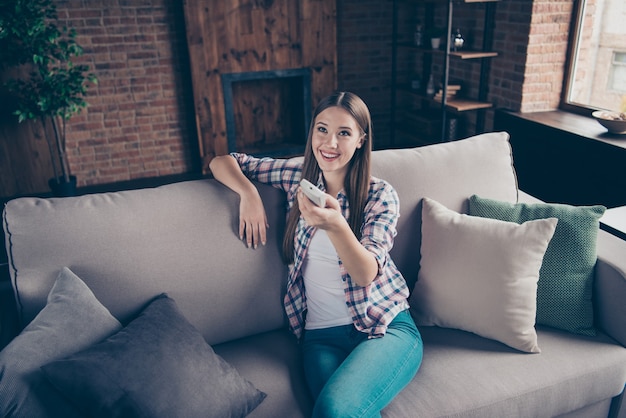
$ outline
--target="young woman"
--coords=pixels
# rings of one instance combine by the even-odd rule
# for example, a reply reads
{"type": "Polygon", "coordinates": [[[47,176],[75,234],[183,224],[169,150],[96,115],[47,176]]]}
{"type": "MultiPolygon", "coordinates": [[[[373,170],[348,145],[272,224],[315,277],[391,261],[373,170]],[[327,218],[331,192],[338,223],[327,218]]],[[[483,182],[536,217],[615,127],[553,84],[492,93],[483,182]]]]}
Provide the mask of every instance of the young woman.
{"type": "Polygon", "coordinates": [[[358,96],[348,92],[339,92],[322,100],[314,111],[303,161],[253,157],[235,153],[213,159],[210,166],[215,178],[240,195],[240,236],[250,248],[265,244],[267,223],[263,203],[251,179],[283,189],[287,194],[289,208],[283,247],[284,257],[290,268],[284,303],[291,329],[302,344],[305,375],[315,402],[313,417],[375,417],[414,377],[422,361],[422,344],[421,337],[408,311],[408,289],[404,279],[389,256],[393,243],[399,211],[398,197],[391,185],[370,175],[370,160],[372,148],[371,118],[367,106],[358,96]],[[306,178],[326,193],[326,207],[318,207],[304,195],[299,186],[300,178],[306,178]]]}

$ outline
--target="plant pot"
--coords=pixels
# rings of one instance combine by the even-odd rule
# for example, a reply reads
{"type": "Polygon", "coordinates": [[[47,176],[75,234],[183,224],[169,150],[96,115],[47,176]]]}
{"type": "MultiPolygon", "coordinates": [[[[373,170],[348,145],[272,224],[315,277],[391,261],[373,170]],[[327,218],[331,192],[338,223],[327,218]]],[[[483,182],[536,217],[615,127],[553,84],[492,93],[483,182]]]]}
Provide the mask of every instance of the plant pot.
{"type": "Polygon", "coordinates": [[[430,39],[431,43],[432,49],[439,49],[440,47],[441,42],[441,38],[432,38],[430,39]]]}
{"type": "Polygon", "coordinates": [[[77,192],[77,188],[76,186],[77,180],[75,176],[70,176],[69,182],[64,181],[63,177],[56,178],[51,178],[48,182],[49,186],[52,191],[53,196],[58,197],[65,197],[76,196],[77,192]]]}

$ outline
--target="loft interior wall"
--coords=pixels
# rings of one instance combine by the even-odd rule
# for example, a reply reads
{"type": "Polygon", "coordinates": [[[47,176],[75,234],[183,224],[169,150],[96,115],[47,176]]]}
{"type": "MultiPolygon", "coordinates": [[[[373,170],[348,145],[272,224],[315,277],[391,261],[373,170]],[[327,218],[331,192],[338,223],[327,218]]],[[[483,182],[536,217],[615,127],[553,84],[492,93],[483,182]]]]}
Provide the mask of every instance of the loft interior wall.
{"type": "MultiPolygon", "coordinates": [[[[101,0],[53,0],[58,8],[61,22],[77,29],[79,42],[85,49],[84,60],[91,65],[100,80],[98,86],[89,92],[87,109],[68,125],[68,144],[71,148],[71,170],[79,179],[79,187],[115,186],[115,184],[183,173],[200,173],[201,142],[196,134],[198,125],[205,135],[222,133],[208,123],[200,126],[197,122],[208,109],[208,104],[199,106],[194,102],[183,3],[163,0],[113,2],[101,0]]],[[[371,110],[375,133],[374,148],[385,148],[389,138],[391,61],[390,40],[392,17],[390,3],[375,0],[336,0],[336,31],[336,46],[337,88],[354,92],[365,100],[371,110]]],[[[494,47],[500,54],[491,69],[490,98],[497,106],[515,110],[520,108],[526,59],[530,53],[537,56],[537,51],[527,51],[532,12],[547,13],[541,7],[550,8],[544,0],[536,7],[526,0],[507,0],[498,3],[494,47]]],[[[10,126],[5,113],[0,119],[0,196],[6,198],[18,195],[47,193],[47,180],[52,174],[46,147],[25,124],[10,126]]],[[[0,91],[0,103],[6,102],[0,91]]]]}

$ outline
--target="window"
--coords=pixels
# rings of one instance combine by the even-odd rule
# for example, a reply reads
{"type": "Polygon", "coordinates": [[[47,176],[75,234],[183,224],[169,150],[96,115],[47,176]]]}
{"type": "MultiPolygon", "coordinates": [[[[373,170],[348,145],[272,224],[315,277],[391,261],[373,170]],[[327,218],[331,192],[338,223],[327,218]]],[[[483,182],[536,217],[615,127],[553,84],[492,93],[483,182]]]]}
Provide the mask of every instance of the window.
{"type": "Polygon", "coordinates": [[[626,2],[622,0],[576,0],[574,7],[574,17],[570,39],[569,59],[562,102],[562,107],[568,110],[585,112],[585,111],[601,109],[626,112],[626,23],[626,2]]]}
{"type": "Polygon", "coordinates": [[[609,87],[608,85],[609,90],[626,93],[626,52],[614,52],[613,57],[612,64],[610,70],[609,87]]]}

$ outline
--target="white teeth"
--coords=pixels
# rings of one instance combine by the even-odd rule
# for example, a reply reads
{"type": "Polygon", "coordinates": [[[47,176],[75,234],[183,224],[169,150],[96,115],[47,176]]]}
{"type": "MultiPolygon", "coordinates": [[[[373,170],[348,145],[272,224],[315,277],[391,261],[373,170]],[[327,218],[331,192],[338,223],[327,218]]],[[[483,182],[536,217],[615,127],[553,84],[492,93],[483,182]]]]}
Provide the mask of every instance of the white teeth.
{"type": "Polygon", "coordinates": [[[331,159],[336,158],[339,156],[336,154],[329,154],[322,152],[321,153],[324,158],[326,158],[331,159]]]}

